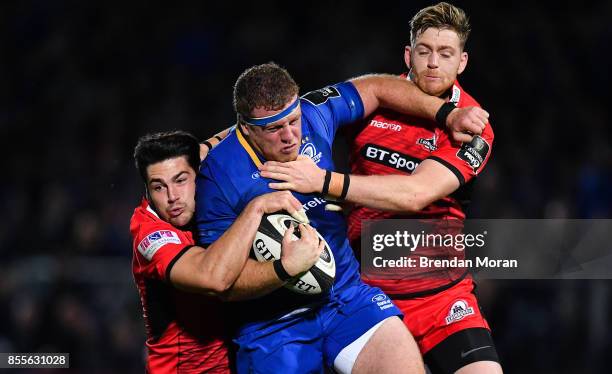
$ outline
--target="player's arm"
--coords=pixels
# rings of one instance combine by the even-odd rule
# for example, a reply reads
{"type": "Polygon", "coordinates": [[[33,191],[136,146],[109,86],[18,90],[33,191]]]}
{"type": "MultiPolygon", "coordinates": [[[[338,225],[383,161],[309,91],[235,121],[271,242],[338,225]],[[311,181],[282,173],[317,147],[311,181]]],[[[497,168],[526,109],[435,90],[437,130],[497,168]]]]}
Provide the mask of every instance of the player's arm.
{"type": "Polygon", "coordinates": [[[287,282],[280,279],[275,270],[273,262],[259,262],[249,258],[235,283],[225,292],[220,297],[225,301],[236,301],[254,299],[265,295],[283,286],[287,282]]]}
{"type": "Polygon", "coordinates": [[[374,175],[370,176],[350,175],[350,187],[346,196],[347,201],[355,203],[372,208],[390,211],[395,211],[412,213],[417,212],[434,202],[454,192],[460,185],[458,178],[445,166],[434,160],[427,159],[419,164],[412,175],[374,175]]]}
{"type": "Polygon", "coordinates": [[[280,210],[285,210],[301,220],[305,214],[299,212],[302,207],[298,200],[289,192],[261,195],[249,203],[229,228],[215,241],[205,249],[201,247],[193,247],[188,250],[175,262],[170,271],[170,280],[173,285],[180,289],[217,295],[223,294],[233,285],[243,268],[251,248],[251,244],[264,213],[270,213],[280,210]]]}
{"type": "Polygon", "coordinates": [[[294,277],[309,270],[317,261],[323,249],[324,242],[319,240],[315,230],[311,226],[301,224],[299,228],[301,234],[299,240],[291,241],[291,235],[294,230],[291,226],[284,234],[282,245],[281,256],[280,262],[286,274],[279,274],[273,262],[259,262],[252,259],[248,259],[236,282],[221,296],[225,301],[237,301],[257,298],[265,295],[281,287],[287,283],[287,277],[294,277]]]}
{"type": "Polygon", "coordinates": [[[416,212],[433,202],[450,194],[479,173],[488,161],[494,136],[492,128],[489,124],[482,136],[475,136],[471,142],[462,144],[460,148],[446,139],[445,143],[420,164],[411,175],[385,175],[381,176],[371,175],[365,176],[341,174],[319,168],[309,157],[299,156],[295,161],[282,163],[269,161],[260,167],[262,177],[279,180],[269,184],[270,188],[281,190],[290,190],[302,193],[319,193],[343,200],[378,209],[395,211],[416,212]]]}
{"type": "Polygon", "coordinates": [[[203,161],[211,150],[223,140],[230,132],[234,126],[232,126],[219,132],[211,137],[200,143],[200,160],[203,161]]]}
{"type": "Polygon", "coordinates": [[[381,75],[365,75],[351,80],[362,100],[364,109],[364,117],[368,116],[379,107],[390,109],[398,112],[432,120],[440,120],[446,116],[437,113],[447,113],[446,120],[442,125],[446,125],[453,140],[459,142],[469,142],[473,138],[467,133],[476,134],[481,134],[486,125],[489,114],[479,107],[455,108],[447,112],[448,107],[443,108],[445,101],[437,97],[427,95],[411,82],[400,77],[380,74],[381,75]]]}
{"type": "MultiPolygon", "coordinates": [[[[361,176],[354,176],[346,177],[340,174],[332,173],[336,181],[349,179],[347,188],[346,200],[373,208],[395,211],[410,212],[417,212],[434,202],[451,194],[463,184],[476,177],[487,163],[490,156],[494,135],[492,127],[488,124],[482,136],[475,136],[471,142],[462,144],[460,148],[447,140],[441,140],[441,146],[419,165],[411,175],[361,176]]],[[[334,191],[330,191],[333,196],[338,196],[340,189],[337,185],[334,191]]],[[[342,184],[342,190],[346,185],[342,184]]]]}
{"type": "Polygon", "coordinates": [[[267,162],[261,168],[261,176],[282,181],[269,184],[271,188],[285,190],[292,190],[302,193],[309,193],[316,192],[330,195],[337,198],[341,197],[347,201],[374,208],[383,210],[409,212],[416,212],[433,202],[452,193],[460,186],[460,182],[456,175],[447,167],[437,161],[427,159],[422,162],[411,175],[371,175],[367,176],[351,175],[347,181],[342,174],[327,171],[318,167],[310,158],[301,156],[296,161],[283,163],[275,162],[267,162]],[[345,183],[349,184],[343,197],[345,183]],[[325,183],[327,174],[329,181],[325,183]]]}

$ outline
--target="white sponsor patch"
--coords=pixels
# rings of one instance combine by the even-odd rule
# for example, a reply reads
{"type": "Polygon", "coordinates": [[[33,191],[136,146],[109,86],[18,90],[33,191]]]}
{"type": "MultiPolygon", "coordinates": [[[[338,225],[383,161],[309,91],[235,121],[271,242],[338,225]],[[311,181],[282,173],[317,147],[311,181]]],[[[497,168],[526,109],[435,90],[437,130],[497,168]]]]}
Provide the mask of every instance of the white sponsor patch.
{"type": "Polygon", "coordinates": [[[392,301],[384,294],[378,294],[371,298],[372,303],[376,303],[380,310],[384,310],[393,307],[392,301]]]}
{"type": "Polygon", "coordinates": [[[181,241],[178,236],[176,232],[168,230],[160,230],[154,232],[150,234],[141,241],[138,245],[138,250],[146,259],[150,261],[154,255],[160,248],[166,244],[181,244],[181,241]]]}
{"type": "Polygon", "coordinates": [[[461,91],[457,86],[453,85],[452,90],[452,95],[449,101],[456,104],[460,101],[461,91]]]}
{"type": "Polygon", "coordinates": [[[464,300],[457,300],[450,308],[448,316],[445,319],[447,325],[461,320],[467,316],[474,314],[474,309],[467,304],[464,300]]]}

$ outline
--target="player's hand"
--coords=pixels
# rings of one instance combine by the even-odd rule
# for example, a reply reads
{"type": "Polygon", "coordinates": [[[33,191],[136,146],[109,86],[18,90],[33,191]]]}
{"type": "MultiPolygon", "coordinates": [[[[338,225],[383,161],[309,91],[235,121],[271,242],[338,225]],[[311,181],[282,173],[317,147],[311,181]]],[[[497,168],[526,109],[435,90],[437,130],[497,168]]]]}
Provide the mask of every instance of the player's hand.
{"type": "Polygon", "coordinates": [[[279,183],[270,183],[269,187],[273,189],[282,190],[292,190],[301,193],[321,192],[323,185],[326,171],[318,167],[311,158],[301,155],[299,155],[295,161],[285,162],[268,161],[260,167],[262,177],[283,181],[279,183]]]}
{"type": "Polygon", "coordinates": [[[263,214],[268,213],[272,213],[283,210],[287,212],[295,219],[303,223],[309,223],[309,222],[302,205],[292,193],[288,191],[280,191],[278,192],[274,192],[261,195],[252,200],[250,204],[253,204],[258,211],[263,214]]]}
{"type": "Polygon", "coordinates": [[[454,109],[450,112],[447,118],[447,126],[452,140],[456,142],[470,142],[474,135],[480,135],[488,122],[489,113],[478,107],[467,107],[454,109]]]}
{"type": "Polygon", "coordinates": [[[324,247],[324,241],[320,240],[314,228],[309,225],[304,224],[300,224],[298,228],[300,232],[300,239],[296,240],[292,240],[292,235],[294,231],[293,225],[288,228],[283,237],[281,253],[281,261],[283,266],[289,275],[294,276],[309,270],[318,260],[324,247]]]}

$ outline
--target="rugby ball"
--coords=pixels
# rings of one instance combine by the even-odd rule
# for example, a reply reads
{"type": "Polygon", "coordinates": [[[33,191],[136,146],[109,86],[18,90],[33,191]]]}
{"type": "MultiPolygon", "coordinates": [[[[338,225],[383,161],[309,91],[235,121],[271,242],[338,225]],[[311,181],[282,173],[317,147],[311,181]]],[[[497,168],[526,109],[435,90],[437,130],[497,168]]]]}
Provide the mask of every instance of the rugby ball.
{"type": "MultiPolygon", "coordinates": [[[[300,223],[290,215],[279,213],[265,214],[262,218],[260,225],[254,239],[252,248],[255,256],[259,262],[273,261],[281,258],[281,245],[283,236],[286,230],[292,225],[296,228],[292,236],[292,240],[298,240],[300,233],[296,226],[300,223]]],[[[295,277],[284,286],[294,292],[307,295],[315,295],[329,290],[334,282],[336,269],[333,254],[328,244],[322,236],[317,232],[318,238],[324,242],[324,248],[319,259],[310,270],[295,277]]]]}

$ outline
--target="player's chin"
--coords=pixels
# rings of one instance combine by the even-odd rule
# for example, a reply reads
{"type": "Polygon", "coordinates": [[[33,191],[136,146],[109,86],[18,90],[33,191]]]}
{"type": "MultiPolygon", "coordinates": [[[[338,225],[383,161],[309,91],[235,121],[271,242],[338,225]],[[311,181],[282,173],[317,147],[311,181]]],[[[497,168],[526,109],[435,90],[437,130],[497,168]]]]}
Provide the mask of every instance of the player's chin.
{"type": "Polygon", "coordinates": [[[440,96],[446,92],[448,88],[444,86],[446,85],[433,83],[432,84],[428,84],[423,87],[421,87],[422,91],[423,91],[429,95],[434,96],[440,96]]]}
{"type": "Polygon", "coordinates": [[[177,227],[181,227],[185,226],[190,223],[191,219],[193,215],[186,212],[183,212],[183,213],[179,215],[174,217],[170,217],[168,221],[174,226],[177,227]]]}
{"type": "Polygon", "coordinates": [[[282,162],[286,162],[295,161],[297,158],[298,154],[298,150],[296,147],[296,149],[290,152],[279,152],[276,156],[276,161],[282,162]]]}

